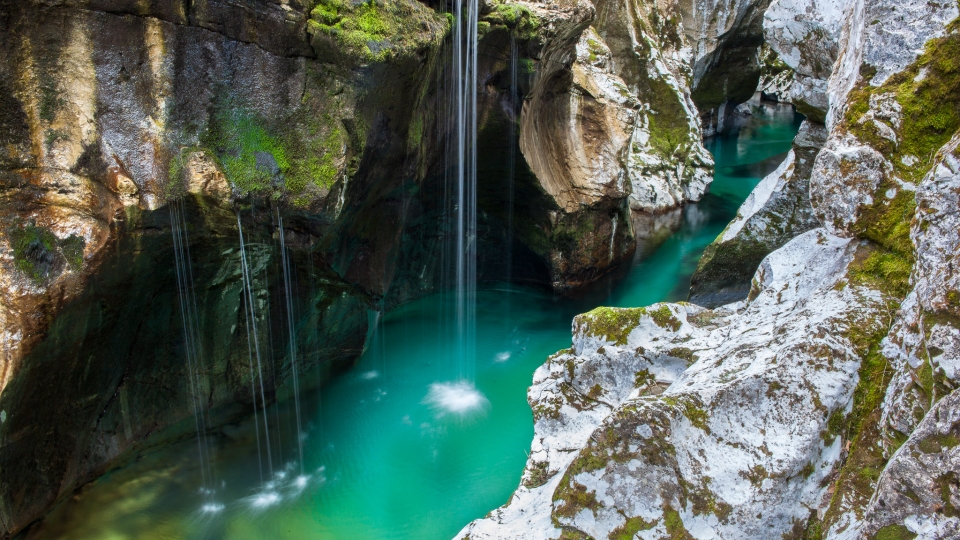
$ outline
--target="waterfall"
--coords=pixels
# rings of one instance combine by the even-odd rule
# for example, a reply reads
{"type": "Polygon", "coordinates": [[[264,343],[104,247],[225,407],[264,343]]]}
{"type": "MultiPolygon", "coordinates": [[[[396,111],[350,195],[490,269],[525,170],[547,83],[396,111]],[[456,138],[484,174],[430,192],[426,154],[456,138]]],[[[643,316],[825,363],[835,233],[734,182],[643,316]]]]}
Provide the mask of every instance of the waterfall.
{"type": "Polygon", "coordinates": [[[282,268],[287,316],[289,349],[291,360],[291,371],[293,384],[297,443],[301,477],[304,473],[303,441],[299,386],[299,376],[297,362],[296,334],[292,293],[292,273],[285,245],[283,219],[278,210],[277,214],[282,268]]]}
{"type": "Polygon", "coordinates": [[[512,279],[513,254],[514,202],[514,192],[516,160],[516,142],[518,83],[518,68],[517,64],[518,52],[517,43],[515,32],[511,30],[510,37],[510,77],[509,98],[510,112],[508,134],[508,159],[507,163],[508,187],[508,208],[506,246],[506,279],[509,283],[512,279]]]}
{"type": "Polygon", "coordinates": [[[169,205],[177,287],[183,331],[185,356],[187,360],[188,376],[197,435],[199,461],[202,483],[201,492],[206,500],[203,508],[216,508],[220,505],[210,502],[215,490],[215,477],[207,437],[207,429],[208,419],[203,397],[204,388],[202,375],[205,369],[200,338],[200,326],[186,224],[181,203],[175,201],[169,205]]]}
{"type": "Polygon", "coordinates": [[[456,208],[456,270],[455,274],[457,351],[459,377],[464,380],[473,380],[475,365],[476,259],[476,154],[477,132],[477,43],[478,7],[477,0],[454,0],[453,53],[453,134],[455,138],[454,148],[456,153],[455,175],[457,203],[456,208]]]}
{"type": "MultiPolygon", "coordinates": [[[[257,378],[259,378],[260,394],[260,408],[263,414],[263,420],[266,445],[269,476],[273,478],[273,465],[269,427],[269,420],[267,414],[263,374],[257,325],[256,311],[252,284],[253,280],[247,258],[241,219],[238,211],[237,218],[240,246],[241,271],[243,286],[243,296],[246,304],[245,317],[247,325],[248,347],[254,404],[255,423],[256,419],[257,399],[255,388],[257,378]],[[253,358],[256,358],[256,372],[253,371],[253,358]]],[[[257,427],[258,457],[260,453],[259,427],[257,427]]],[[[263,473],[261,464],[261,478],[263,473]]]]}

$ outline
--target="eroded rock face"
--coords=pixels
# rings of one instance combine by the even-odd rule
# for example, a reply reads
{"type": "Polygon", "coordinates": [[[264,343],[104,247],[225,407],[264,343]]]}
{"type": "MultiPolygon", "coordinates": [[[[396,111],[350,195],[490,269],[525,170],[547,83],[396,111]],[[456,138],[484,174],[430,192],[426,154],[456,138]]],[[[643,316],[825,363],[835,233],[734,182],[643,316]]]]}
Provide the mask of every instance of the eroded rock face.
{"type": "Polygon", "coordinates": [[[790,102],[794,103],[799,112],[818,122],[823,123],[828,109],[827,84],[838,54],[838,43],[849,0],[773,0],[764,17],[764,34],[766,42],[785,64],[795,72],[788,95],[790,102]]]}
{"type": "Polygon", "coordinates": [[[693,99],[700,111],[704,136],[712,136],[725,130],[731,112],[736,106],[749,100],[757,89],[761,71],[758,54],[763,41],[763,16],[770,4],[770,0],[681,0],[675,4],[682,17],[683,32],[691,48],[688,58],[692,66],[691,86],[693,99]]]}
{"type": "Polygon", "coordinates": [[[750,291],[750,281],[764,257],[801,233],[819,226],[809,199],[809,180],[815,159],[826,139],[827,133],[822,125],[806,120],[802,125],[790,152],[778,169],[762,180],[739,209],[736,217],[716,240],[707,247],[692,278],[689,301],[707,307],[715,307],[744,299],[750,291]]]}
{"type": "Polygon", "coordinates": [[[649,213],[666,211],[702,197],[710,181],[712,160],[701,143],[696,107],[691,100],[686,82],[689,72],[675,7],[648,6],[642,2],[597,2],[595,14],[587,11],[581,21],[569,21],[545,47],[537,80],[524,107],[521,123],[521,148],[533,173],[561,209],[552,219],[573,233],[579,247],[571,252],[555,251],[551,262],[565,274],[584,265],[579,261],[602,260],[597,254],[583,255],[583,251],[597,253],[608,241],[611,266],[630,255],[617,235],[632,238],[628,209],[649,213]],[[566,223],[582,223],[584,212],[608,216],[606,223],[593,219],[597,225],[572,227],[566,223]]]}

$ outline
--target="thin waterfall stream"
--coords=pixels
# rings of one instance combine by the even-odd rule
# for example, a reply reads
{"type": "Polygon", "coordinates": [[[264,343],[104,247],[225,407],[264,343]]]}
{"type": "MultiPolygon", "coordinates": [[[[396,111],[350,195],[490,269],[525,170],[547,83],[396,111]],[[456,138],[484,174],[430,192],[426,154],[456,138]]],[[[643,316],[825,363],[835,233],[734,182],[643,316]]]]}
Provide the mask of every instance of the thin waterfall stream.
{"type": "MultiPolygon", "coordinates": [[[[532,289],[504,284],[476,287],[476,222],[472,143],[476,119],[465,105],[457,119],[457,166],[450,179],[468,189],[456,195],[456,294],[434,294],[385,313],[371,312],[371,330],[365,352],[350,370],[331,379],[321,390],[306,390],[292,378],[293,394],[267,407],[276,375],[263,371],[270,313],[262,311],[258,291],[269,259],[283,290],[283,337],[293,372],[309,351],[301,349],[295,315],[297,272],[306,268],[292,264],[281,215],[273,217],[278,236],[273,244],[257,244],[245,236],[239,213],[237,250],[223,255],[240,272],[248,345],[243,363],[249,371],[252,407],[243,420],[212,432],[205,426],[202,339],[195,328],[196,306],[190,275],[189,241],[181,207],[171,207],[180,306],[189,373],[194,385],[196,437],[142,454],[137,460],[106,474],[58,506],[35,530],[37,538],[88,539],[128,538],[349,539],[428,540],[450,538],[469,522],[505,503],[519,482],[533,434],[532,416],[525,397],[533,372],[552,353],[569,346],[571,317],[600,305],[635,306],[685,298],[690,276],[704,248],[722,231],[753,187],[782,161],[800,124],[791,106],[760,106],[738,136],[732,134],[707,141],[717,163],[713,188],[702,201],[671,214],[675,232],[659,244],[639,249],[625,277],[607,279],[574,298],[562,298],[532,289]]],[[[458,49],[465,75],[476,77],[475,39],[464,34],[458,49]]],[[[452,92],[475,104],[467,83],[452,92]]],[[[463,21],[476,17],[476,4],[464,6],[463,21]]]]}

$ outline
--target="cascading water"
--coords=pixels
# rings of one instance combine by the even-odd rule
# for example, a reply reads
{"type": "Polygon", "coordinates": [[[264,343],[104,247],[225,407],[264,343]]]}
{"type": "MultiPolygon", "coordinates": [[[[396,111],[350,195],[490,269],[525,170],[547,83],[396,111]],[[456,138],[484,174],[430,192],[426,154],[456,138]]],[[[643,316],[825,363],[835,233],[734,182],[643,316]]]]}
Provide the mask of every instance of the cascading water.
{"type": "MultiPolygon", "coordinates": [[[[238,212],[237,221],[239,234],[241,267],[244,300],[246,305],[245,316],[247,328],[248,343],[251,377],[255,414],[258,407],[255,386],[258,379],[260,390],[260,408],[263,414],[263,421],[267,454],[267,466],[269,477],[273,478],[273,462],[269,426],[269,421],[266,408],[266,399],[258,333],[257,328],[257,320],[253,288],[253,280],[248,262],[243,234],[242,223],[238,212]],[[256,361],[256,372],[252,371],[254,367],[253,361],[254,357],[256,361]]],[[[261,451],[260,442],[259,427],[257,427],[258,455],[261,451]]],[[[263,478],[262,455],[259,460],[261,464],[261,476],[263,478]]]]}
{"type": "Polygon", "coordinates": [[[447,158],[452,167],[453,191],[456,197],[453,212],[456,233],[454,245],[454,281],[455,299],[454,308],[456,375],[457,381],[432,384],[424,402],[435,410],[439,416],[453,414],[462,418],[485,408],[488,400],[475,388],[476,354],[477,204],[476,185],[477,107],[478,0],[454,0],[453,8],[452,57],[450,73],[451,91],[449,95],[450,127],[447,158]]]}
{"type": "Polygon", "coordinates": [[[453,128],[455,137],[457,198],[456,213],[457,236],[456,241],[456,316],[458,342],[459,378],[466,380],[473,380],[475,368],[476,264],[476,201],[477,81],[478,7],[477,0],[463,0],[454,3],[453,55],[454,109],[453,128]]]}
{"type": "Polygon", "coordinates": [[[301,478],[304,474],[304,466],[303,443],[302,422],[300,404],[299,377],[297,362],[296,329],[295,324],[292,291],[292,274],[285,243],[283,219],[278,210],[277,214],[281,259],[285,297],[285,303],[287,318],[289,349],[291,361],[291,375],[294,393],[295,423],[300,471],[301,478]]]}
{"type": "Polygon", "coordinates": [[[209,385],[205,383],[204,372],[203,349],[200,343],[200,327],[186,224],[181,202],[175,201],[169,204],[174,252],[175,271],[184,338],[184,349],[187,362],[189,384],[196,426],[202,486],[200,490],[204,500],[202,508],[203,512],[213,512],[221,510],[224,506],[214,500],[216,482],[212,458],[207,438],[208,412],[204,404],[203,394],[209,385]]]}
{"type": "MultiPolygon", "coordinates": [[[[297,321],[303,426],[310,435],[303,444],[308,478],[295,476],[295,462],[278,469],[282,459],[273,445],[275,476],[258,478],[253,449],[254,422],[262,423],[259,396],[254,414],[207,439],[211,449],[218,448],[216,466],[217,497],[223,510],[197,520],[196,489],[183,475],[200,476],[195,440],[152,450],[65,499],[40,525],[47,539],[84,540],[107,538],[218,538],[422,540],[452,538],[464,525],[504,503],[517,488],[534,430],[526,394],[533,373],[549,355],[570,344],[570,319],[599,305],[633,307],[684,298],[699,255],[722,231],[759,180],[781,163],[800,126],[788,105],[767,107],[784,111],[779,115],[755,113],[739,138],[728,135],[707,142],[717,162],[714,185],[702,201],[686,208],[680,230],[634,261],[629,273],[616,287],[593,288],[580,298],[560,298],[522,287],[477,292],[477,363],[475,383],[492,402],[486,413],[458,423],[462,410],[477,410],[470,394],[457,391],[450,354],[455,347],[453,282],[448,283],[449,295],[433,295],[400,306],[369,323],[378,329],[357,364],[323,386],[324,410],[319,412],[319,393],[306,390],[304,366],[311,329],[307,318],[297,321]],[[449,381],[450,393],[436,381],[449,381]]],[[[254,293],[261,332],[271,313],[263,301],[265,268],[278,269],[282,264],[264,265],[264,244],[254,244],[248,220],[244,230],[244,252],[253,282],[245,286],[254,293]]],[[[305,257],[299,298],[317,298],[322,274],[312,269],[314,257],[305,257]]],[[[290,434],[296,409],[289,401],[270,406],[281,409],[282,424],[274,424],[275,413],[267,411],[274,442],[280,425],[290,434]]],[[[298,282],[290,249],[288,267],[294,293],[298,282]]],[[[227,261],[215,261],[228,269],[238,265],[235,248],[227,261]]],[[[251,332],[250,369],[256,379],[251,332]]],[[[198,285],[201,279],[199,256],[194,261],[198,285]]]]}

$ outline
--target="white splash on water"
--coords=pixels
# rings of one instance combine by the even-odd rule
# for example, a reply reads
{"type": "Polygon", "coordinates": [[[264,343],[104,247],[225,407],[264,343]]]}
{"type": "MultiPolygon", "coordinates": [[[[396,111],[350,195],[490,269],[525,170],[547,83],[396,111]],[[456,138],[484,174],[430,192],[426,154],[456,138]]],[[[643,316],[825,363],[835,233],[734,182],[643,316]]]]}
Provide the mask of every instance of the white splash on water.
{"type": "Polygon", "coordinates": [[[225,505],[221,503],[206,503],[201,508],[201,512],[205,514],[214,514],[219,513],[225,509],[225,505]]]}
{"type": "Polygon", "coordinates": [[[255,509],[264,509],[270,506],[272,506],[280,502],[281,498],[279,494],[273,491],[266,491],[254,495],[248,498],[251,507],[255,509]]]}
{"type": "Polygon", "coordinates": [[[497,354],[496,354],[495,358],[495,362],[500,363],[504,362],[510,359],[511,355],[512,354],[508,351],[504,351],[497,354]]]}
{"type": "Polygon", "coordinates": [[[378,371],[374,370],[373,370],[362,373],[359,377],[363,380],[371,380],[377,378],[379,375],[378,371]]]}
{"type": "Polygon", "coordinates": [[[430,385],[428,393],[423,402],[432,408],[439,417],[447,414],[454,414],[463,417],[484,413],[489,406],[489,401],[472,383],[464,381],[449,383],[434,383],[430,385]]]}

